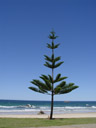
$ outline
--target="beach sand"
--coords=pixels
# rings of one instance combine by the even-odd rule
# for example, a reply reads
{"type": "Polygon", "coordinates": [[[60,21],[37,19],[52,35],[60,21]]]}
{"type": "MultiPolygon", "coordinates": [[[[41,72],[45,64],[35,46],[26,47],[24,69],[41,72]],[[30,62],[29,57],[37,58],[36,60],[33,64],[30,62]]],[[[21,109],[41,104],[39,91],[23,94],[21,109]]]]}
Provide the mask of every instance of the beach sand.
{"type": "MultiPolygon", "coordinates": [[[[53,118],[87,118],[96,117],[96,112],[92,113],[74,113],[60,114],[55,114],[54,113],[53,118]]],[[[46,114],[38,115],[21,115],[17,114],[19,115],[0,115],[0,118],[47,118],[50,116],[46,114]]]]}

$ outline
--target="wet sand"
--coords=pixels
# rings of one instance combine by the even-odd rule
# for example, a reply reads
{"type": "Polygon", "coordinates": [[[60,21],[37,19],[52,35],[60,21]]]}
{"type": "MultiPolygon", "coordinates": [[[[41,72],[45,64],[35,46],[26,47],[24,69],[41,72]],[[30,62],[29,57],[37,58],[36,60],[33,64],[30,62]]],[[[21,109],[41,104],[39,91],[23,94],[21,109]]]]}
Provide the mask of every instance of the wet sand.
{"type": "MultiPolygon", "coordinates": [[[[87,118],[96,117],[96,112],[94,113],[74,113],[60,114],[55,114],[54,113],[53,118],[87,118]]],[[[17,114],[13,115],[15,114],[11,115],[8,114],[8,115],[3,114],[5,115],[0,115],[0,118],[49,118],[49,115],[45,114],[40,115],[36,114],[38,115],[18,115],[20,114],[16,115],[17,114]]]]}

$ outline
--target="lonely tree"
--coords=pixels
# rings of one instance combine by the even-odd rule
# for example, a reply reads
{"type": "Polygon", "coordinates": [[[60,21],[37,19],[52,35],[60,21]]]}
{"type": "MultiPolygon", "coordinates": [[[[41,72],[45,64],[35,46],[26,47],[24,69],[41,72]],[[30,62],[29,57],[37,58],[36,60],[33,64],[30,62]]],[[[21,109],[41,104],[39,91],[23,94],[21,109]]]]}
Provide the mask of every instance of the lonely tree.
{"type": "Polygon", "coordinates": [[[51,39],[51,43],[49,43],[51,44],[47,43],[47,48],[49,48],[50,49],[52,53],[51,57],[50,57],[46,55],[44,55],[45,59],[45,63],[44,65],[49,68],[50,68],[52,72],[51,71],[51,75],[44,75],[44,74],[39,77],[43,80],[40,80],[34,79],[30,82],[36,86],[33,86],[28,88],[36,92],[50,95],[51,97],[51,106],[50,119],[54,118],[53,117],[53,109],[54,99],[54,95],[59,95],[68,93],[77,88],[79,87],[77,86],[75,86],[74,83],[71,83],[67,84],[65,80],[68,77],[62,77],[60,73],[56,75],[55,79],[54,76],[54,72],[55,68],[58,68],[62,63],[63,65],[63,61],[60,62],[61,57],[60,56],[56,57],[55,58],[54,51],[57,47],[58,49],[58,46],[61,44],[55,44],[54,41],[58,36],[55,36],[55,32],[54,31],[50,32],[49,39],[51,39]]]}

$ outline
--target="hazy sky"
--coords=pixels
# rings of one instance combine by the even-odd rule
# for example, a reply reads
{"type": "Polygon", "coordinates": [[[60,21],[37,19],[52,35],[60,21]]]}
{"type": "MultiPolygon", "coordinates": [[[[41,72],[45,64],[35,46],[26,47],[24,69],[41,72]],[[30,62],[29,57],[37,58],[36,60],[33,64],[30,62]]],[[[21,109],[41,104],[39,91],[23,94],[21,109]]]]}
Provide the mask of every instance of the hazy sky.
{"type": "Polygon", "coordinates": [[[64,64],[55,70],[55,75],[60,72],[64,76],[68,76],[67,82],[72,82],[79,86],[79,88],[75,90],[68,94],[64,95],[56,96],[54,100],[96,100],[96,0],[0,0],[0,99],[37,100],[50,100],[50,96],[45,95],[36,93],[27,88],[31,85],[30,81],[33,79],[38,79],[41,74],[51,74],[51,70],[44,66],[43,65],[45,61],[43,55],[51,55],[51,50],[46,47],[46,43],[50,43],[52,42],[47,38],[53,27],[55,31],[59,38],[54,43],[61,43],[60,47],[57,49],[55,51],[56,56],[61,56],[61,60],[64,61],[64,64]]]}

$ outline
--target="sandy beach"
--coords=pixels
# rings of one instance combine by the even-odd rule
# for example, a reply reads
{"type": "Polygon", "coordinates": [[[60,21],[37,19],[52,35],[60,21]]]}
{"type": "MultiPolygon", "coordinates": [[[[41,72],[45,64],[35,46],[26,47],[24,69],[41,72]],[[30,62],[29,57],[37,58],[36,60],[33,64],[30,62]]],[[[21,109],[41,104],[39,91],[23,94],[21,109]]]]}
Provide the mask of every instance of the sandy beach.
{"type": "MultiPolygon", "coordinates": [[[[92,113],[72,113],[68,114],[70,113],[64,114],[54,114],[53,117],[56,118],[89,118],[96,117],[96,112],[92,113]]],[[[46,114],[42,114],[44,115],[0,115],[0,118],[47,118],[50,116],[46,114]]]]}

